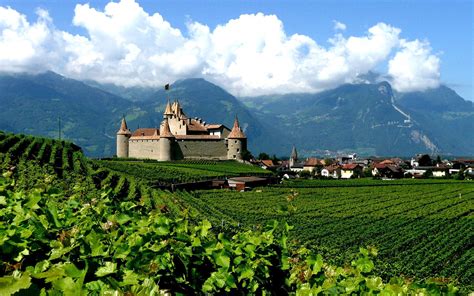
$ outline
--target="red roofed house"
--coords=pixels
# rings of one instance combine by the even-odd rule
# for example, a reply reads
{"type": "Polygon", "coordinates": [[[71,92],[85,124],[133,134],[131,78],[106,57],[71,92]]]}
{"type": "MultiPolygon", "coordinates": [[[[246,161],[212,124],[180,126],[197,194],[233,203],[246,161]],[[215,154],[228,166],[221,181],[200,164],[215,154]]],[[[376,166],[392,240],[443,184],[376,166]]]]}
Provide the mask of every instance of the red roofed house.
{"type": "Polygon", "coordinates": [[[362,175],[363,170],[362,166],[361,166],[357,164],[346,164],[342,166],[341,171],[341,178],[345,179],[356,178],[361,177],[362,175]]]}
{"type": "Polygon", "coordinates": [[[318,167],[322,167],[323,165],[320,160],[319,160],[316,158],[308,158],[305,162],[303,166],[303,170],[309,171],[309,172],[313,173],[316,169],[318,167]]]}
{"type": "Polygon", "coordinates": [[[321,171],[321,175],[325,177],[338,179],[339,178],[341,177],[341,167],[337,165],[331,165],[324,167],[321,171]]]}

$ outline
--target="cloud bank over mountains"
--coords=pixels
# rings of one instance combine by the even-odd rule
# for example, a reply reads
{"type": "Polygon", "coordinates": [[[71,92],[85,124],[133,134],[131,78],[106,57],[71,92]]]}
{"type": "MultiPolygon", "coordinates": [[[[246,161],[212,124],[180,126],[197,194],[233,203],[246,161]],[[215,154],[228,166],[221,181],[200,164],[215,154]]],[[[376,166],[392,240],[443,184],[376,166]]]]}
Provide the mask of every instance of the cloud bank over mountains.
{"type": "Polygon", "coordinates": [[[235,95],[241,96],[301,92],[317,92],[336,87],[341,84],[358,81],[358,76],[385,66],[388,70],[386,75],[391,81],[395,89],[402,92],[438,87],[440,78],[440,58],[434,53],[428,41],[402,39],[400,29],[384,23],[374,24],[363,36],[344,36],[346,25],[334,20],[335,35],[329,40],[329,46],[324,46],[308,36],[298,34],[288,35],[281,20],[276,15],[246,14],[213,28],[194,21],[188,21],[186,33],[174,27],[158,13],[150,14],[133,0],[108,3],[102,11],[85,4],[76,4],[73,24],[83,28],[87,33],[84,37],[57,29],[47,11],[38,8],[36,21],[28,20],[25,15],[9,7],[0,7],[0,72],[37,72],[51,70],[72,78],[92,80],[126,86],[159,86],[178,79],[190,77],[202,77],[220,85],[235,95]]]}

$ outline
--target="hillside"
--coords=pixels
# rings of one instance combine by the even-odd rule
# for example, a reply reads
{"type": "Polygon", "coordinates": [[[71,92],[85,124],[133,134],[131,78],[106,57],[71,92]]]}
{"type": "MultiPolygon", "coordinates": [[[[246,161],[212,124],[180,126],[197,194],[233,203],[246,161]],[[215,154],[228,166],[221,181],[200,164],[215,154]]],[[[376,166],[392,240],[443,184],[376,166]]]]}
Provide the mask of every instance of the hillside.
{"type": "Polygon", "coordinates": [[[15,75],[0,75],[0,82],[0,129],[12,132],[46,136],[54,138],[58,138],[58,118],[61,118],[62,138],[71,140],[83,147],[87,154],[94,156],[115,154],[115,147],[114,143],[117,123],[121,115],[132,109],[132,104],[128,101],[116,96],[72,79],[68,79],[52,72],[42,74],[34,75],[21,74],[15,75]]]}
{"type": "Polygon", "coordinates": [[[474,137],[469,134],[474,116],[472,102],[465,101],[452,91],[446,87],[424,92],[403,94],[394,93],[387,82],[380,83],[343,85],[335,89],[316,94],[296,94],[245,98],[241,100],[263,120],[273,122],[278,132],[295,144],[303,154],[323,154],[328,150],[332,153],[347,151],[354,151],[364,155],[394,155],[409,156],[420,152],[461,155],[474,155],[474,137]]]}

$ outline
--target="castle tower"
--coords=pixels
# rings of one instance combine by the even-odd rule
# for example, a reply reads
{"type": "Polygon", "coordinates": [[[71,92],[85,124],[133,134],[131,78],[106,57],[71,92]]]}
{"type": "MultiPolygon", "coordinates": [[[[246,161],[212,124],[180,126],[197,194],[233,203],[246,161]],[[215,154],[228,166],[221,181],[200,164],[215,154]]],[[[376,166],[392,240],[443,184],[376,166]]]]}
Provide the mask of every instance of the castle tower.
{"type": "Polygon", "coordinates": [[[289,164],[290,168],[293,167],[298,160],[298,158],[297,151],[295,146],[293,146],[289,161],[289,164]]]}
{"type": "Polygon", "coordinates": [[[172,142],[173,144],[175,138],[171,132],[169,126],[168,120],[169,119],[165,118],[161,127],[160,133],[159,146],[159,161],[168,161],[172,160],[172,142]]]}
{"type": "Polygon", "coordinates": [[[163,118],[171,118],[173,114],[172,108],[170,103],[168,99],[163,116],[163,118]]]}
{"type": "Polygon", "coordinates": [[[117,157],[121,158],[125,158],[129,156],[129,138],[131,137],[131,133],[127,126],[127,124],[124,116],[122,119],[120,128],[117,133],[117,145],[116,149],[117,157]]]}
{"type": "Polygon", "coordinates": [[[236,116],[232,130],[229,134],[227,138],[228,139],[227,156],[228,159],[233,159],[242,160],[242,152],[247,149],[247,138],[241,129],[239,123],[237,116],[236,116]]]}

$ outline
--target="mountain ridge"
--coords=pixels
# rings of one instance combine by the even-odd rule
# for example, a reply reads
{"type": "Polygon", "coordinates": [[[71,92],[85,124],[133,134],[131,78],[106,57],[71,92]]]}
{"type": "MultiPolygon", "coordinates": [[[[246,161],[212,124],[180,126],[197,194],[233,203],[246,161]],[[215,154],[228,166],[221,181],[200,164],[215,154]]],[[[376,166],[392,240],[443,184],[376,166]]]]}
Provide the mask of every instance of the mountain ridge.
{"type": "MultiPolygon", "coordinates": [[[[192,117],[201,117],[209,123],[222,123],[230,127],[236,114],[249,138],[249,149],[256,154],[263,151],[283,156],[288,154],[292,145],[296,145],[302,155],[324,155],[349,151],[365,155],[394,155],[407,156],[423,152],[445,154],[474,155],[474,138],[468,132],[474,120],[473,103],[463,99],[445,85],[425,92],[403,93],[394,92],[387,81],[374,83],[346,84],[333,89],[318,93],[292,94],[237,98],[218,86],[202,78],[189,78],[176,81],[167,92],[162,88],[129,89],[124,97],[107,91],[108,86],[66,78],[53,72],[40,74],[0,74],[0,103],[5,107],[0,112],[0,129],[18,132],[50,136],[57,135],[57,117],[61,116],[64,126],[63,135],[81,145],[89,156],[112,156],[115,151],[115,135],[121,115],[125,114],[130,128],[159,126],[166,99],[179,99],[186,114],[192,117]],[[148,95],[139,100],[133,99],[144,93],[148,95]]],[[[114,92],[121,92],[120,88],[116,88],[114,92]]]]}

